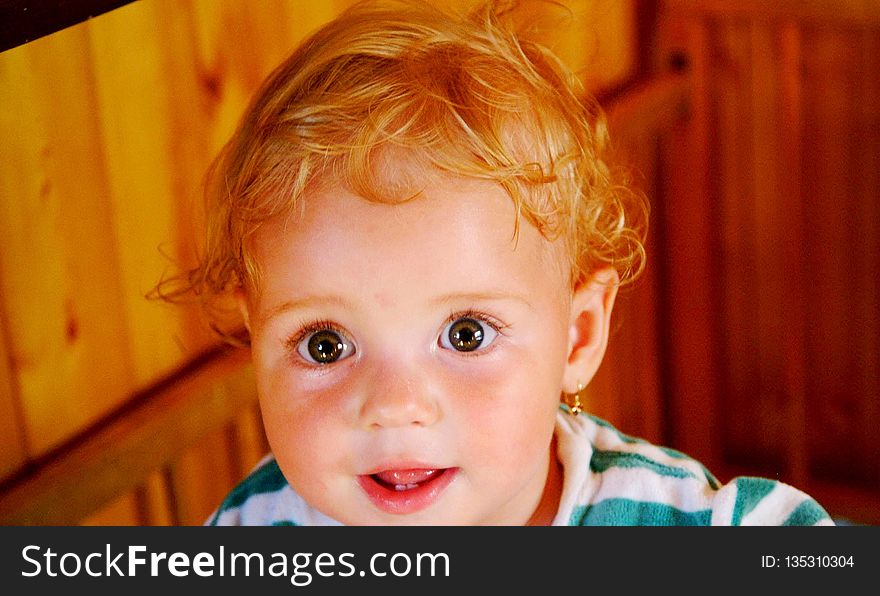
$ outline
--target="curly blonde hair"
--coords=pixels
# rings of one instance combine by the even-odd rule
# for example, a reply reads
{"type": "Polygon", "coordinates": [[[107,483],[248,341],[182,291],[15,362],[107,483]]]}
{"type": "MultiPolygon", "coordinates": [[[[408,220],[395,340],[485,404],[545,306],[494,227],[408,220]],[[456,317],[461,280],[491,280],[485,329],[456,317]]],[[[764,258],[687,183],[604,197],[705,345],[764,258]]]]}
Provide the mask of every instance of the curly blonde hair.
{"type": "Polygon", "coordinates": [[[633,280],[643,267],[648,208],[642,197],[614,179],[603,158],[607,137],[601,110],[580,88],[578,79],[545,47],[518,34],[512,24],[516,3],[492,1],[462,16],[422,2],[395,1],[358,3],[309,37],[263,84],[235,133],[211,166],[206,186],[207,236],[201,264],[178,280],[184,283],[166,297],[194,292],[205,300],[229,293],[231,289],[258,287],[259,269],[251,256],[248,239],[264,221],[300,206],[306,194],[322,184],[341,183],[371,202],[409,200],[413,193],[388,193],[375,166],[379,152],[392,148],[424,168],[437,168],[446,173],[495,181],[508,191],[518,214],[549,239],[564,238],[570,256],[573,285],[600,266],[613,265],[623,283],[633,280]]]}

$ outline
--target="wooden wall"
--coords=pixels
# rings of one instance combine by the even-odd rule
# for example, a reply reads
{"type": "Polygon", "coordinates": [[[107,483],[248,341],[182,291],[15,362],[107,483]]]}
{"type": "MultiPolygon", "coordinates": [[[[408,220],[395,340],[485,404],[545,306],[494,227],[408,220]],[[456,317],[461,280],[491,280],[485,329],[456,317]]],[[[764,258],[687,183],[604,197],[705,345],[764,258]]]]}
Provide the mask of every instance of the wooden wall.
{"type": "MultiPolygon", "coordinates": [[[[198,243],[200,183],[211,158],[231,133],[246,104],[263,78],[306,34],[350,4],[350,0],[268,0],[257,3],[240,0],[140,0],[74,26],[0,54],[0,481],[20,475],[36,464],[62,452],[96,424],[215,343],[197,308],[168,306],[145,300],[144,296],[174,264],[191,264],[198,243]]],[[[249,408],[237,420],[194,445],[180,460],[158,472],[144,485],[88,519],[84,523],[200,523],[228,489],[266,450],[257,410],[249,408]]],[[[558,51],[581,75],[588,89],[609,85],[631,73],[634,51],[632,1],[583,0],[570,3],[571,14],[552,13],[547,22],[567,23],[552,40],[558,51]]]]}
{"type": "Polygon", "coordinates": [[[668,416],[664,428],[669,443],[699,457],[724,476],[745,472],[779,478],[806,489],[835,514],[857,521],[880,524],[880,390],[880,282],[877,275],[880,259],[880,7],[873,2],[723,2],[667,0],[662,7],[655,68],[662,71],[676,65],[687,71],[693,90],[688,118],[659,148],[665,173],[657,202],[655,231],[660,237],[664,341],[661,346],[668,416]]]}

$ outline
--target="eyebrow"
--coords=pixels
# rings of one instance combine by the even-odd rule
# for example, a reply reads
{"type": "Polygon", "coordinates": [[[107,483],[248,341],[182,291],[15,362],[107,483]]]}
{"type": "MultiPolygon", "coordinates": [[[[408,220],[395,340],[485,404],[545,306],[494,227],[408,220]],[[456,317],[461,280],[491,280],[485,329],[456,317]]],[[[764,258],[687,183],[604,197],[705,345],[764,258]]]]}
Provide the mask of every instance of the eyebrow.
{"type": "Polygon", "coordinates": [[[440,305],[447,304],[458,301],[469,301],[473,302],[490,301],[514,301],[522,303],[529,308],[533,309],[532,305],[526,297],[518,294],[511,294],[500,292],[475,292],[471,293],[451,293],[438,297],[431,302],[440,305]]]}
{"type": "Polygon", "coordinates": [[[259,317],[260,323],[265,323],[281,314],[290,311],[314,306],[315,305],[324,305],[328,304],[345,307],[350,306],[350,302],[342,297],[334,295],[320,296],[314,295],[310,295],[301,298],[285,301],[272,307],[263,316],[259,317]]]}
{"type": "MultiPolygon", "coordinates": [[[[258,319],[263,323],[267,322],[275,317],[288,311],[320,305],[330,304],[335,306],[350,307],[351,302],[342,297],[334,295],[320,296],[309,295],[304,297],[286,301],[274,306],[258,319]]],[[[534,308],[526,297],[516,294],[510,294],[499,292],[472,292],[470,293],[451,293],[440,296],[432,300],[431,304],[442,305],[460,301],[476,302],[493,301],[513,301],[522,303],[530,309],[534,308]]]]}

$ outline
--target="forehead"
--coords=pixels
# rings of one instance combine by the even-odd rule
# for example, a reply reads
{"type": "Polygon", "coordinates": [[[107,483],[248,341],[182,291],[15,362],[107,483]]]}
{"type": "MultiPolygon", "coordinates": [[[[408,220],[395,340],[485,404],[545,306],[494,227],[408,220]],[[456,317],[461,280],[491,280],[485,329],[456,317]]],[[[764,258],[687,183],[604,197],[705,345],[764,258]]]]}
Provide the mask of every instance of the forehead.
{"type": "Polygon", "coordinates": [[[316,295],[352,294],[351,301],[381,300],[392,303],[423,299],[454,291],[495,294],[509,292],[528,295],[550,291],[558,293],[568,282],[567,262],[562,242],[549,242],[531,225],[521,220],[517,233],[515,205],[499,184],[468,178],[437,177],[428,181],[423,191],[409,201],[385,203],[365,200],[340,186],[329,185],[303,197],[301,208],[266,223],[255,234],[251,247],[260,275],[258,294],[260,310],[291,299],[291,294],[316,295]]]}

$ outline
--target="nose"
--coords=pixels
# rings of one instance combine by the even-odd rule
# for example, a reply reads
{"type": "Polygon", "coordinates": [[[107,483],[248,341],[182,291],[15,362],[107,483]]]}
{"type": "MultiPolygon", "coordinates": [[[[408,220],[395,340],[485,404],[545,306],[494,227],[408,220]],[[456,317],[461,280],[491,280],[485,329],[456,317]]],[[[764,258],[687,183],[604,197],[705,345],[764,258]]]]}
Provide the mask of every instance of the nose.
{"type": "Polygon", "coordinates": [[[430,426],[438,420],[440,415],[439,405],[431,389],[431,384],[416,371],[404,367],[381,366],[376,370],[365,389],[360,415],[362,423],[366,428],[372,429],[414,426],[430,426]]]}

